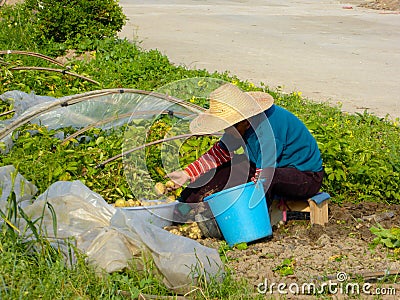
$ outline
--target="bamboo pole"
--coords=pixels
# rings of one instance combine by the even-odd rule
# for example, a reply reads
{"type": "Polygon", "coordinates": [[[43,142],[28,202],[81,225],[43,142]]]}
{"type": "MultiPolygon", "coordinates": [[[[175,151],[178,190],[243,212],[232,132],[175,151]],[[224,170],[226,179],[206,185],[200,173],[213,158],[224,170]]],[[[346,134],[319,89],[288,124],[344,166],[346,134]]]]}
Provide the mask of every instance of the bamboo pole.
{"type": "Polygon", "coordinates": [[[218,136],[222,135],[221,133],[207,134],[193,134],[189,133],[191,134],[184,134],[162,139],[147,143],[143,145],[135,147],[127,151],[110,158],[105,161],[102,162],[95,167],[96,168],[102,168],[107,164],[126,155],[138,150],[140,150],[146,147],[165,142],[179,139],[192,137],[195,136],[202,136],[211,135],[218,136]]]}
{"type": "Polygon", "coordinates": [[[0,53],[0,55],[7,55],[12,54],[25,55],[40,58],[48,61],[54,64],[56,64],[62,67],[65,67],[65,65],[53,58],[39,53],[26,51],[14,50],[1,50],[0,53]]]}
{"type": "Polygon", "coordinates": [[[10,114],[15,112],[15,110],[11,110],[9,111],[5,111],[7,112],[0,113],[0,117],[10,114]]]}
{"type": "MultiPolygon", "coordinates": [[[[164,111],[160,113],[158,110],[153,110],[151,111],[146,111],[132,112],[126,113],[108,118],[91,124],[77,131],[70,135],[62,141],[61,146],[65,145],[70,140],[75,138],[81,134],[92,128],[100,126],[111,122],[115,120],[121,119],[137,115],[150,114],[168,114],[171,112],[169,111],[164,111]]],[[[179,113],[184,115],[189,116],[189,114],[179,113]]]]}
{"type": "Polygon", "coordinates": [[[201,112],[205,110],[205,109],[195,104],[164,94],[149,91],[132,89],[103,89],[70,96],[66,96],[55,101],[51,103],[46,107],[42,107],[34,111],[22,115],[18,118],[5,127],[0,130],[0,140],[9,134],[18,127],[23,125],[27,123],[39,115],[61,107],[72,105],[94,98],[104,96],[116,94],[130,93],[148,96],[154,96],[154,97],[166,100],[172,103],[181,105],[189,109],[194,112],[201,112]]]}
{"type": "Polygon", "coordinates": [[[45,71],[63,73],[61,74],[73,76],[90,82],[97,85],[100,85],[100,83],[94,80],[84,76],[65,70],[50,68],[45,67],[27,66],[21,66],[17,67],[12,67],[8,69],[11,70],[28,70],[45,71]]]}

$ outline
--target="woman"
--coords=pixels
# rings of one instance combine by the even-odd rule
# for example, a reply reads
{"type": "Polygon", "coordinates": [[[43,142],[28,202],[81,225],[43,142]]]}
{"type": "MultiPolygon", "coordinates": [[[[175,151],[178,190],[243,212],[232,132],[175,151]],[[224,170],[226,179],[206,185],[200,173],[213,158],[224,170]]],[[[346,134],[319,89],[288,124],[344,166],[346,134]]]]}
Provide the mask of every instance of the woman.
{"type": "Polygon", "coordinates": [[[183,170],[175,171],[166,175],[174,182],[176,188],[181,186],[190,180],[190,184],[182,191],[180,201],[190,203],[201,202],[205,196],[233,186],[261,178],[266,179],[264,184],[268,205],[272,202],[274,196],[279,196],[304,199],[315,195],[321,187],[323,176],[322,160],[316,141],[304,124],[294,114],[275,104],[271,95],[261,92],[244,92],[234,85],[230,84],[224,84],[210,94],[210,108],[192,121],[189,128],[193,134],[209,134],[224,130],[224,135],[210,150],[183,170]],[[237,154],[240,148],[244,149],[244,154],[237,154]]]}

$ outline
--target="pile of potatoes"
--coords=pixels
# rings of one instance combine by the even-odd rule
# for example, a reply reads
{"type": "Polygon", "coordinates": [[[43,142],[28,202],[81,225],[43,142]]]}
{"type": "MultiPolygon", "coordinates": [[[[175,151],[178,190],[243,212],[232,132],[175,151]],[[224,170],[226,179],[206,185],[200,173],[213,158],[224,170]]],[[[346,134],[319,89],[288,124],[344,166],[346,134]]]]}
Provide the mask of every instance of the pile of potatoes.
{"type": "Polygon", "coordinates": [[[166,230],[176,235],[188,237],[192,239],[200,239],[202,238],[202,234],[201,230],[196,222],[193,222],[193,223],[176,226],[168,226],[164,228],[166,230]]]}
{"type": "Polygon", "coordinates": [[[130,199],[128,200],[122,199],[122,198],[117,200],[114,204],[115,207],[129,207],[146,206],[150,206],[163,204],[170,203],[176,201],[176,197],[177,191],[178,190],[174,189],[175,183],[170,180],[165,183],[165,184],[161,182],[157,182],[154,187],[155,192],[157,196],[167,195],[166,196],[165,201],[143,201],[130,199]]]}

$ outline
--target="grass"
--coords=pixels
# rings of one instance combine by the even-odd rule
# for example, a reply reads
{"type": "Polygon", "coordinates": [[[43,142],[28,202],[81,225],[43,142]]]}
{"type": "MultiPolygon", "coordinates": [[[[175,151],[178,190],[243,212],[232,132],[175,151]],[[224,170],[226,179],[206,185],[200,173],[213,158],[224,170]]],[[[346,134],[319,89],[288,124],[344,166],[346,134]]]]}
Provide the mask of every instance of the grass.
{"type": "MultiPolygon", "coordinates": [[[[74,299],[78,298],[83,299],[119,299],[124,298],[128,293],[131,298],[137,298],[140,293],[146,294],[163,295],[173,295],[163,284],[160,278],[155,277],[151,272],[144,272],[133,268],[120,273],[106,274],[99,276],[91,266],[87,264],[83,256],[78,254],[78,260],[72,267],[65,264],[63,258],[58,254],[49,255],[39,252],[28,250],[22,240],[18,241],[12,245],[2,239],[1,244],[3,248],[2,255],[0,294],[1,299],[37,299],[41,298],[46,299],[74,299]]],[[[47,245],[45,249],[51,249],[47,245]]]]}
{"type": "MultiPolygon", "coordinates": [[[[145,271],[134,268],[132,262],[132,268],[123,271],[100,275],[87,263],[83,255],[78,255],[76,263],[72,266],[68,266],[61,255],[48,245],[43,246],[44,251],[33,250],[21,239],[10,242],[7,235],[1,234],[0,239],[1,254],[0,277],[0,299],[113,299],[137,299],[140,294],[147,295],[163,295],[172,297],[176,295],[165,287],[160,276],[156,276],[155,267],[151,261],[141,261],[146,264],[145,271]]],[[[187,291],[191,299],[252,299],[253,291],[244,280],[240,281],[234,280],[229,273],[222,283],[213,280],[206,282],[205,280],[187,291]]]]}
{"type": "MultiPolygon", "coordinates": [[[[163,284],[163,279],[152,260],[144,256],[131,259],[129,268],[110,274],[101,272],[88,262],[86,257],[75,248],[73,241],[64,241],[61,248],[38,233],[36,225],[41,220],[30,220],[20,208],[18,213],[10,208],[8,216],[2,215],[3,219],[7,221],[0,225],[1,232],[0,237],[0,299],[7,299],[116,299],[139,298],[143,295],[161,295],[173,297],[177,295],[163,284]],[[14,226],[17,215],[21,216],[27,221],[31,234],[23,234],[28,231],[22,228],[21,232],[14,226]]],[[[252,290],[245,281],[234,280],[231,273],[227,272],[222,283],[214,278],[206,281],[205,274],[197,280],[196,286],[189,288],[185,292],[193,299],[229,299],[246,298],[251,299],[252,290]]],[[[16,207],[16,196],[12,192],[7,201],[7,207],[16,207]]],[[[199,270],[193,270],[197,275],[199,270]]]]}
{"type": "MultiPolygon", "coordinates": [[[[322,153],[326,173],[323,188],[333,196],[333,200],[339,203],[346,201],[360,202],[365,201],[375,201],[387,203],[400,203],[400,135],[399,120],[392,121],[387,118],[379,118],[368,113],[358,114],[343,114],[339,107],[333,107],[303,98],[300,93],[284,94],[261,83],[258,88],[249,82],[238,80],[236,76],[228,73],[210,73],[205,70],[189,70],[184,67],[171,64],[167,57],[155,50],[145,51],[138,45],[125,40],[109,38],[102,40],[84,40],[76,50],[78,54],[90,50],[90,60],[71,60],[67,64],[73,71],[98,81],[100,85],[58,73],[31,71],[12,71],[10,66],[34,66],[55,67],[48,62],[32,57],[17,55],[5,55],[0,58],[0,94],[13,90],[59,97],[105,88],[133,88],[153,90],[173,81],[195,77],[213,77],[232,82],[245,90],[261,89],[271,93],[278,104],[290,110],[303,120],[316,138],[322,153]]],[[[113,299],[138,298],[140,293],[157,295],[174,296],[165,286],[160,278],[154,275],[154,266],[151,262],[143,261],[148,267],[143,272],[134,268],[115,273],[99,276],[91,266],[87,264],[84,256],[77,253],[77,263],[69,267],[61,255],[44,239],[37,234],[29,243],[8,224],[3,222],[0,237],[0,299],[69,298],[87,299],[100,298],[113,299]]],[[[39,44],[29,36],[34,27],[27,11],[21,6],[0,8],[0,50],[27,50],[55,57],[63,55],[66,49],[65,45],[50,41],[46,44],[39,44]]],[[[254,289],[247,284],[245,278],[239,281],[228,271],[223,283],[200,281],[198,287],[194,287],[189,296],[194,299],[263,299],[262,295],[254,295],[254,289]]],[[[19,163],[21,170],[30,168],[35,151],[29,160],[23,152],[20,157],[3,155],[0,159],[0,166],[13,162],[19,163]]],[[[12,109],[12,103],[0,103],[0,112],[12,109]]],[[[3,216],[3,220],[11,220],[13,215],[3,216]]],[[[10,203],[15,203],[11,196],[10,203]]],[[[51,152],[49,148],[42,151],[51,152]]]]}

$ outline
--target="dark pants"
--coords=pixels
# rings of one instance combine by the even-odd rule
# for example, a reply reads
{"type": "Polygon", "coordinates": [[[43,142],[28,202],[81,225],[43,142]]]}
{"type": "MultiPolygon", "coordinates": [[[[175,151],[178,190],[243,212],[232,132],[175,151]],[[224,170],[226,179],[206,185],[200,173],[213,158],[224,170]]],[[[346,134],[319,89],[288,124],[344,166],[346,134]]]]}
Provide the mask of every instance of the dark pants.
{"type": "MultiPolygon", "coordinates": [[[[235,155],[231,161],[224,164],[214,170],[212,170],[198,178],[196,181],[188,185],[181,193],[181,202],[192,203],[202,202],[205,197],[212,194],[228,188],[242,184],[250,181],[254,176],[256,169],[254,165],[248,161],[244,155],[235,155]]],[[[316,194],[321,188],[324,172],[303,172],[293,168],[271,168],[263,170],[263,175],[266,179],[264,186],[266,191],[267,202],[270,206],[274,196],[287,197],[296,199],[306,199],[316,194]]]]}

